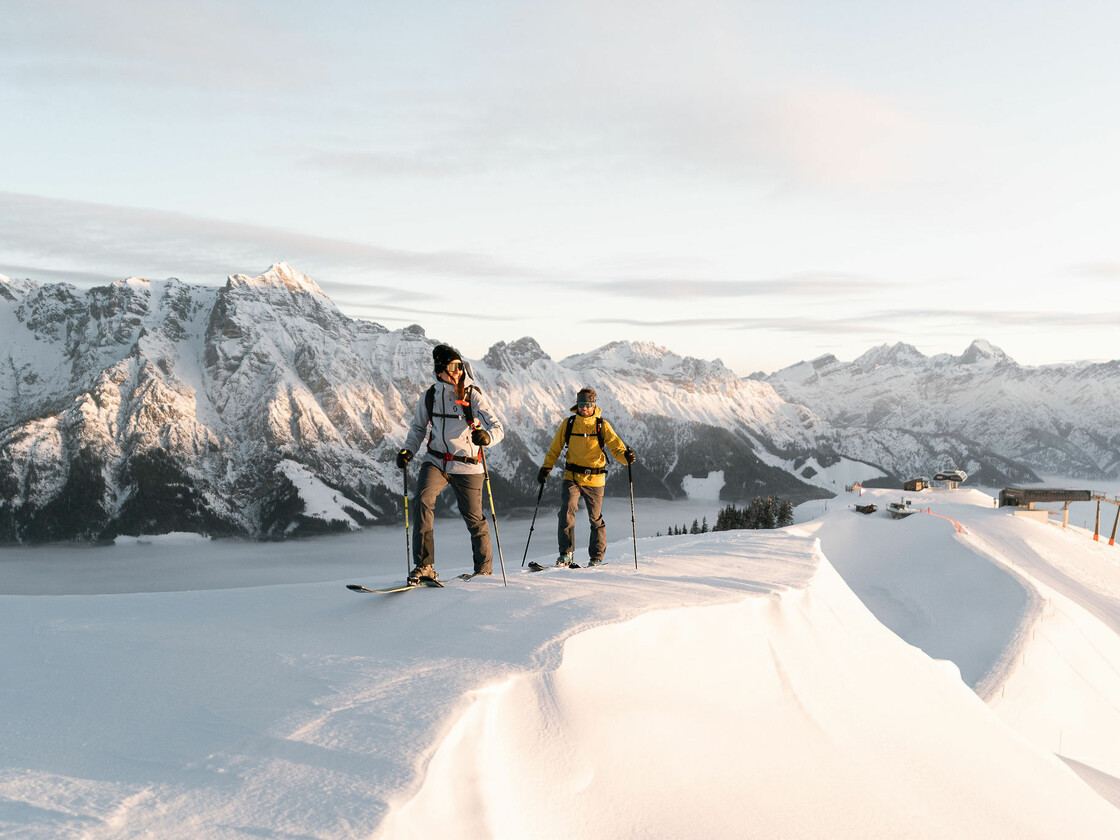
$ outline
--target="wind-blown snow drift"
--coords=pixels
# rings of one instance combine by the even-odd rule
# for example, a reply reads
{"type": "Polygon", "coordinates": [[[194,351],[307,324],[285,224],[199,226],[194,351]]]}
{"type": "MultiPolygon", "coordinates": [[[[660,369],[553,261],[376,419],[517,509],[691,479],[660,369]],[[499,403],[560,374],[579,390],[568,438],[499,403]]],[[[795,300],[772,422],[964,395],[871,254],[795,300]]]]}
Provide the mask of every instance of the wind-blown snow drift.
{"type": "MultiPolygon", "coordinates": [[[[484,838],[751,837],[1106,837],[1120,825],[1120,813],[1097,798],[1057,760],[1036,751],[1003,726],[960,680],[893,636],[868,613],[831,567],[804,542],[795,549],[758,536],[749,542],[751,555],[761,551],[776,569],[785,565],[777,551],[821,561],[805,589],[783,589],[768,582],[766,573],[750,579],[760,593],[730,605],[666,609],[582,633],[568,640],[556,671],[537,671],[480,691],[433,755],[420,791],[392,811],[382,838],[453,836],[484,838]]],[[[710,563],[713,574],[748,559],[730,550],[724,563],[710,563]]],[[[696,573],[699,557],[688,555],[689,570],[696,573]]]]}
{"type": "MultiPolygon", "coordinates": [[[[1049,727],[1061,715],[1093,712],[1062,754],[1107,795],[1115,771],[1089,744],[1116,744],[1120,713],[1105,702],[1120,664],[1114,631],[1064,595],[1025,633],[1013,586],[985,585],[988,601],[960,601],[960,611],[986,607],[1004,618],[1004,648],[1030,663],[1003,670],[1006,690],[988,707],[949,669],[889,632],[855,596],[869,581],[843,580],[826,557],[830,529],[851,522],[895,536],[865,550],[936,556],[982,538],[1023,567],[1026,548],[1010,537],[1025,534],[1040,554],[1070,577],[1082,562],[1073,534],[1018,519],[948,492],[931,500],[965,499],[955,514],[970,532],[961,536],[945,520],[869,520],[834,504],[823,520],[776,532],[739,532],[640,540],[637,571],[629,541],[610,544],[606,568],[528,574],[508,562],[509,586],[494,578],[386,596],[353,595],[342,582],[391,583],[404,574],[398,531],[272,545],[170,541],[95,549],[8,550],[0,582],[3,677],[0,695],[0,833],[26,838],[535,837],[1113,838],[1120,835],[1120,813],[1053,755],[1049,727]]],[[[461,523],[440,522],[436,551],[448,559],[468,545],[461,523]]],[[[943,605],[928,613],[934,638],[938,623],[956,623],[961,613],[943,605]]],[[[901,594],[914,589],[904,567],[881,582],[901,594]]],[[[528,523],[504,522],[502,536],[516,544],[528,523]]],[[[1114,583],[1102,565],[1082,585],[1114,583]]],[[[997,650],[997,626],[984,633],[984,650],[997,650]]],[[[882,568],[893,559],[886,553],[864,569],[882,568]]],[[[466,568],[440,562],[445,578],[466,568]]],[[[937,564],[916,569],[932,581],[937,564]]],[[[967,567],[955,554],[951,575],[967,567]]],[[[950,585],[931,590],[952,599],[950,585]]]]}

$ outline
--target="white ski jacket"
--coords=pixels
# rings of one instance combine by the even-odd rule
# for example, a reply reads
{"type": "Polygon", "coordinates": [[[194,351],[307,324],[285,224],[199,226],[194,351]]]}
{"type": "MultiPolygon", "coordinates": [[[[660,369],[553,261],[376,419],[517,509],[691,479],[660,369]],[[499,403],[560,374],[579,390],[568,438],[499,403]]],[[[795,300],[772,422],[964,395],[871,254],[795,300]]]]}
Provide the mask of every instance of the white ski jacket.
{"type": "MultiPolygon", "coordinates": [[[[483,473],[480,457],[480,448],[471,441],[471,427],[467,424],[465,407],[457,402],[455,387],[438,379],[434,385],[434,396],[430,415],[427,407],[426,392],[422,393],[416,407],[404,448],[420,455],[422,443],[426,449],[421,463],[432,463],[446,473],[461,474],[483,473]],[[423,439],[428,431],[427,441],[423,439]]],[[[491,437],[490,447],[500,442],[504,436],[504,428],[485,394],[475,386],[468,366],[464,364],[464,383],[475,425],[487,431],[491,437]]]]}

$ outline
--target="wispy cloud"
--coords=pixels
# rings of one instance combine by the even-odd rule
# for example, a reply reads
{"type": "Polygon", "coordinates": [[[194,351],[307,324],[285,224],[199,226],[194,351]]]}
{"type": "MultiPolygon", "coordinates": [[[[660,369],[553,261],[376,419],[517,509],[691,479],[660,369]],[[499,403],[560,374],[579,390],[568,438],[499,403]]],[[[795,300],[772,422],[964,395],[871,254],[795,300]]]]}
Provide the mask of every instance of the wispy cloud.
{"type": "Polygon", "coordinates": [[[900,309],[874,313],[872,318],[888,321],[905,321],[936,320],[987,326],[1077,328],[1104,326],[1120,326],[1120,312],[1076,312],[1025,310],[1018,311],[997,309],[977,310],[931,309],[900,309]]]}
{"type": "Polygon", "coordinates": [[[804,317],[700,318],[649,320],[630,318],[612,318],[588,319],[586,323],[651,328],[720,329],[739,331],[765,331],[814,334],[824,336],[843,334],[864,334],[872,331],[878,334],[895,334],[902,330],[886,327],[882,324],[874,324],[863,318],[820,319],[804,317]]]}
{"type": "Polygon", "coordinates": [[[65,283],[84,286],[93,285],[107,285],[122,278],[118,275],[113,275],[81,270],[59,270],[37,266],[28,266],[0,261],[0,273],[10,278],[23,279],[31,279],[41,283],[65,283]]]}
{"type": "Polygon", "coordinates": [[[830,318],[788,317],[705,317],[665,319],[621,318],[601,318],[587,319],[586,323],[651,328],[713,329],[767,331],[816,334],[821,336],[848,334],[889,335],[910,333],[918,322],[938,321],[971,328],[1011,327],[1078,330],[1088,327],[1105,327],[1120,326],[1120,312],[1084,313],[1080,312],[980,310],[897,309],[871,312],[846,317],[830,318]]]}
{"type": "Polygon", "coordinates": [[[392,86],[371,74],[366,92],[381,118],[375,131],[323,143],[300,158],[304,165],[352,178],[477,176],[549,169],[589,177],[643,176],[733,179],[780,186],[846,188],[883,184],[905,176],[920,155],[931,126],[886,89],[871,90],[847,79],[807,75],[790,57],[775,50],[765,37],[768,10],[719,1],[684,4],[671,0],[606,3],[580,0],[563,4],[515,4],[491,11],[493,25],[467,28],[461,48],[470,52],[471,61],[455,63],[462,73],[433,85],[422,72],[392,86]]]}
{"type": "Polygon", "coordinates": [[[766,296],[805,295],[847,297],[860,292],[874,292],[887,284],[871,278],[839,273],[821,272],[800,274],[762,280],[731,281],[674,277],[619,278],[603,280],[586,280],[568,281],[574,288],[608,294],[631,299],[684,300],[699,302],[706,299],[717,300],[766,296]]]}
{"type": "Polygon", "coordinates": [[[458,319],[470,322],[482,321],[498,323],[505,322],[517,322],[523,320],[521,316],[509,314],[498,314],[490,310],[447,310],[428,307],[381,303],[372,304],[365,300],[343,296],[334,296],[332,300],[349,314],[358,317],[369,316],[379,321],[400,322],[425,322],[433,318],[445,318],[458,319]]]}
{"type": "Polygon", "coordinates": [[[317,75],[315,62],[293,61],[293,56],[304,56],[314,45],[314,33],[285,28],[265,5],[221,2],[217,0],[164,0],[158,4],[142,0],[8,0],[4,7],[4,24],[0,38],[0,63],[27,85],[103,82],[146,88],[170,84],[201,89],[209,92],[305,85],[317,75]]]}
{"type": "Polygon", "coordinates": [[[1120,280],[1120,261],[1103,261],[1078,264],[1069,268],[1067,273],[1099,280],[1110,281],[1120,280]]]}
{"type": "Polygon", "coordinates": [[[65,277],[88,275],[101,279],[109,276],[107,267],[119,267],[121,277],[136,275],[154,278],[176,276],[185,279],[217,281],[232,273],[254,274],[283,259],[307,272],[331,275],[331,282],[391,294],[401,290],[391,284],[357,281],[352,277],[433,276],[474,279],[482,278],[515,279],[541,275],[481,252],[403,250],[308,235],[256,225],[236,224],[172,213],[39,197],[0,192],[0,248],[13,256],[10,266],[35,280],[38,276],[65,277]],[[97,274],[90,275],[89,266],[98,266],[97,274]]]}

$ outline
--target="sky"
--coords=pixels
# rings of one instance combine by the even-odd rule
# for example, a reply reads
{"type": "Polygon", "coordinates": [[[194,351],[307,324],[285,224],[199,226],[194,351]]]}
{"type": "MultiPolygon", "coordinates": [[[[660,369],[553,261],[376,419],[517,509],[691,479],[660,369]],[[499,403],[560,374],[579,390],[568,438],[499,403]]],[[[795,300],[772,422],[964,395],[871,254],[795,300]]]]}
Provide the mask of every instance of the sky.
{"type": "Polygon", "coordinates": [[[255,275],[282,260],[314,278],[345,314],[398,328],[415,323],[476,359],[495,343],[532,335],[556,360],[618,340],[652,341],[682,355],[721,360],[742,376],[831,353],[848,360],[879,344],[906,341],[925,353],[961,353],[976,337],[989,340],[1024,365],[1119,358],[1113,338],[1120,323],[1120,111],[1120,68],[1114,49],[1120,6],[1106,2],[749,2],[634,0],[603,2],[244,2],[240,0],[2,0],[0,61],[0,275],[89,286],[133,276],[219,285],[232,273],[255,275]]]}

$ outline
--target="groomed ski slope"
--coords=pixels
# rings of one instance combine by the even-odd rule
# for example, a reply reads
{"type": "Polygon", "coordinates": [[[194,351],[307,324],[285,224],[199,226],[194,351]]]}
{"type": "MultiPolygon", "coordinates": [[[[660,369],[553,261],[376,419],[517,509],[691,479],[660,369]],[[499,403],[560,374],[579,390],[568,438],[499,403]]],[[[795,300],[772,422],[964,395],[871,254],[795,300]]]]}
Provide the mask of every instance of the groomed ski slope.
{"type": "MultiPolygon", "coordinates": [[[[640,568],[635,572],[630,541],[612,543],[606,568],[528,574],[507,557],[510,586],[494,578],[390,595],[351,594],[343,583],[395,583],[401,547],[389,543],[371,564],[369,540],[347,537],[274,546],[172,541],[84,550],[13,551],[1,562],[0,619],[4,676],[0,698],[0,836],[26,838],[401,838],[743,838],[1112,838],[1120,836],[1120,811],[1105,799],[1115,788],[1120,727],[1115,559],[1081,532],[1012,518],[978,492],[920,496],[964,526],[924,514],[899,521],[853,514],[840,497],[821,518],[778,532],[737,532],[639,540],[640,568]],[[962,665],[935,660],[899,637],[915,636],[962,665]]],[[[467,538],[459,523],[437,539],[446,552],[467,538]]],[[[502,523],[503,539],[516,544],[528,529],[502,523]]]]}

